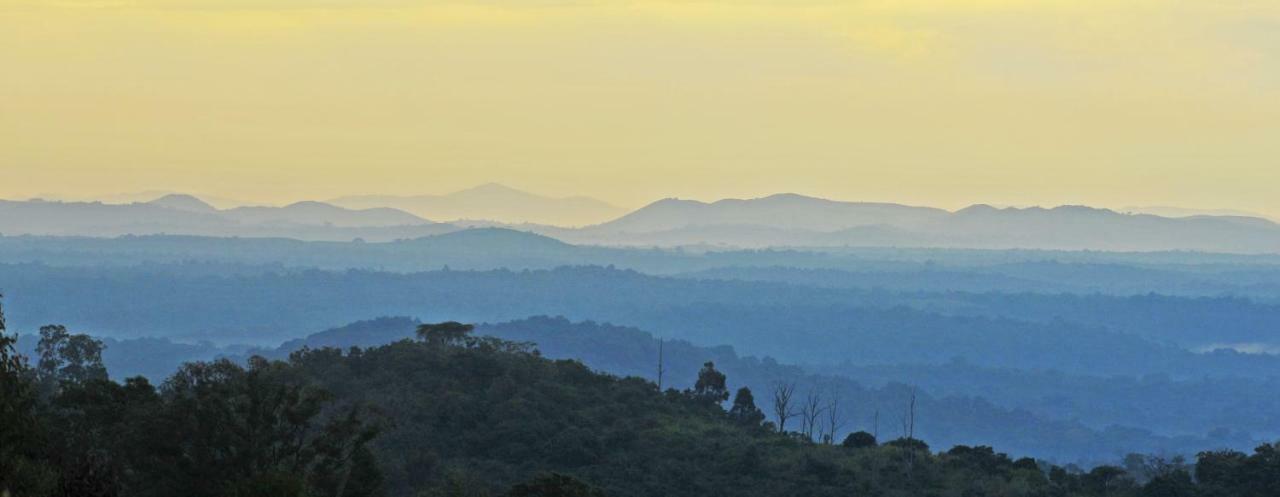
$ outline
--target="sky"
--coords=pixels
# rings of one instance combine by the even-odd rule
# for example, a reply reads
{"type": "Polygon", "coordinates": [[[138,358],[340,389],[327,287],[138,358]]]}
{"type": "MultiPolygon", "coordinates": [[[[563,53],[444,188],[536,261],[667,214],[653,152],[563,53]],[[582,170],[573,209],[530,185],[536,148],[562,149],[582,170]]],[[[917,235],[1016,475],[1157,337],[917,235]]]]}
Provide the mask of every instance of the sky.
{"type": "Polygon", "coordinates": [[[1132,206],[1149,205],[1239,209],[1280,216],[1280,3],[1273,0],[1162,1],[1090,0],[601,1],[213,0],[0,0],[0,198],[87,197],[146,190],[182,191],[268,204],[369,193],[443,193],[493,181],[552,196],[587,195],[632,208],[662,197],[712,199],[792,192],[845,200],[886,201],[954,208],[971,204],[1132,206]]]}

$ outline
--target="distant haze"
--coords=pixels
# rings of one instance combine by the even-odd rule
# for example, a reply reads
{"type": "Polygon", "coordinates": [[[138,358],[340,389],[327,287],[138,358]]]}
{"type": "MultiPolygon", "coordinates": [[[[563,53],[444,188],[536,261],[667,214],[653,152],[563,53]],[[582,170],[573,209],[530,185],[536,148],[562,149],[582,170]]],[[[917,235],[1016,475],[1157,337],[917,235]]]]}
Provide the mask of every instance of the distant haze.
{"type": "Polygon", "coordinates": [[[446,195],[344,197],[326,201],[302,201],[283,206],[242,206],[222,210],[190,194],[167,194],[143,203],[113,204],[96,202],[0,201],[0,235],[106,236],[176,234],[183,235],[292,238],[301,240],[382,242],[417,238],[480,228],[506,228],[540,235],[572,244],[629,247],[692,247],[717,249],[799,247],[891,247],[1132,251],[1140,252],[1178,250],[1255,254],[1280,254],[1280,224],[1261,217],[1168,208],[1166,216],[1081,206],[999,208],[980,203],[956,211],[891,203],[847,202],[787,193],[752,199],[725,199],[713,202],[664,198],[630,212],[589,197],[551,198],[496,184],[488,184],[446,195]]]}
{"type": "Polygon", "coordinates": [[[444,221],[466,219],[487,220],[511,223],[533,223],[572,226],[600,223],[611,220],[625,213],[625,209],[592,198],[579,196],[562,198],[554,198],[537,195],[494,183],[490,183],[445,195],[392,196],[388,195],[366,195],[341,197],[329,201],[335,205],[353,208],[391,207],[413,213],[425,218],[444,221]]]}
{"type": "Polygon", "coordinates": [[[1280,216],[1271,216],[1257,212],[1232,209],[1200,209],[1183,207],[1163,206],[1130,206],[1118,210],[1125,212],[1149,214],[1166,217],[1218,216],[1230,216],[1266,218],[1275,221],[1280,221],[1280,216]]]}

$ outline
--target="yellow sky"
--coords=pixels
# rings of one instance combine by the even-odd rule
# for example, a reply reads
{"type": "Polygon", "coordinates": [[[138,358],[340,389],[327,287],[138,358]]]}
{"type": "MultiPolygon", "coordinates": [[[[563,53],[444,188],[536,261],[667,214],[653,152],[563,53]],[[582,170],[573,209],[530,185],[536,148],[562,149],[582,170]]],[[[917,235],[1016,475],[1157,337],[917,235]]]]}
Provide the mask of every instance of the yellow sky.
{"type": "Polygon", "coordinates": [[[46,193],[77,197],[160,188],[272,203],[363,193],[441,193],[491,181],[553,195],[588,194],[628,207],[666,196],[706,199],[755,196],[787,191],[851,200],[893,201],[955,208],[972,203],[1121,206],[1147,204],[1234,208],[1280,215],[1280,3],[1273,0],[1159,1],[926,1],[922,0],[605,2],[558,0],[456,2],[392,0],[0,0],[0,197],[23,198],[46,193]]]}

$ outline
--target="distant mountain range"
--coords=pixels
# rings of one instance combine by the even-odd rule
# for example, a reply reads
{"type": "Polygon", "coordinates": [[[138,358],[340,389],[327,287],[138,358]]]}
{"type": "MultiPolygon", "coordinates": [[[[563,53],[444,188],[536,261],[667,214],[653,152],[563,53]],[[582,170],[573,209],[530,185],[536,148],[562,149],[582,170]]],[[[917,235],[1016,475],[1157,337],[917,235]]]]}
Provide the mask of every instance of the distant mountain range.
{"type": "MultiPolygon", "coordinates": [[[[168,190],[147,190],[142,191],[112,194],[89,197],[60,195],[55,193],[44,193],[32,198],[50,201],[73,202],[100,202],[106,204],[120,204],[143,203],[151,202],[165,196],[173,195],[179,197],[185,197],[190,196],[180,192],[168,190]]],[[[240,200],[201,194],[198,199],[203,203],[211,205],[219,209],[227,209],[251,204],[240,200]]]]}
{"type": "Polygon", "coordinates": [[[690,200],[670,199],[660,200],[627,215],[596,228],[603,231],[640,233],[715,226],[754,226],[777,229],[829,232],[865,226],[886,225],[908,228],[925,227],[947,217],[950,213],[941,209],[882,203],[842,202],[791,194],[780,194],[757,199],[727,199],[709,203],[690,200]]]}
{"type": "Polygon", "coordinates": [[[0,234],[107,236],[166,233],[212,236],[276,237],[333,241],[386,241],[415,238],[475,228],[506,228],[539,234],[572,244],[638,247],[762,248],[919,247],[996,249],[1013,248],[1057,250],[1156,251],[1178,250],[1239,253],[1280,253],[1280,224],[1261,217],[1197,214],[1173,217],[1127,213],[1082,206],[1007,208],[977,205],[953,212],[941,209],[885,203],[844,202],[783,193],[758,199],[727,199],[709,203],[668,198],[600,223],[575,228],[528,222],[518,224],[502,221],[522,211],[527,219],[597,219],[619,209],[584,197],[553,199],[491,184],[447,195],[404,197],[348,197],[328,203],[305,201],[282,207],[241,207],[221,209],[190,195],[168,194],[147,202],[126,204],[32,201],[0,201],[0,234]],[[412,212],[436,212],[430,219],[459,219],[448,223],[433,222],[412,212]]]}
{"type": "Polygon", "coordinates": [[[611,245],[774,247],[831,247],[854,246],[980,248],[1129,251],[1188,250],[1221,252],[1280,253],[1280,225],[1264,218],[1236,216],[1197,216],[1174,218],[1145,214],[1129,214],[1082,206],[1005,208],[977,205],[956,211],[893,204],[840,202],[791,194],[782,194],[757,199],[704,202],[670,199],[658,201],[616,220],[570,232],[551,229],[533,230],[571,242],[611,245]]]}
{"type": "Polygon", "coordinates": [[[378,195],[351,196],[334,199],[328,202],[340,206],[352,208],[390,207],[413,213],[427,218],[441,220],[462,220],[466,219],[494,221],[504,223],[531,223],[578,226],[604,222],[626,213],[625,209],[588,197],[575,197],[555,198],[537,195],[494,183],[490,183],[469,189],[443,195],[396,196],[378,195]]]}
{"type": "Polygon", "coordinates": [[[0,234],[11,235],[107,236],[162,234],[177,234],[215,236],[280,237],[308,240],[351,240],[357,238],[384,240],[419,237],[457,230],[452,226],[431,222],[405,212],[387,208],[354,210],[317,202],[300,202],[281,207],[242,207],[220,210],[194,196],[177,194],[168,194],[150,201],[125,204],[107,204],[98,202],[18,201],[0,201],[0,234]]]}
{"type": "Polygon", "coordinates": [[[1216,216],[1239,217],[1250,217],[1266,219],[1280,223],[1280,218],[1249,211],[1230,209],[1199,209],[1165,206],[1128,206],[1119,210],[1120,212],[1140,214],[1148,214],[1166,217],[1177,217],[1216,216]]]}

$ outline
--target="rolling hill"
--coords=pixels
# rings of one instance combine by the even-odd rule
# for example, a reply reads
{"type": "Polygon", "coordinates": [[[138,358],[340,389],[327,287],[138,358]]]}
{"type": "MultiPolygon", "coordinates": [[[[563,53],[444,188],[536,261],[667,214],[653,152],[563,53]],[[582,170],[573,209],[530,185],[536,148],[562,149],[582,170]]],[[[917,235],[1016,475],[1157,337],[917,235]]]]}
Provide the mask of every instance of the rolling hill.
{"type": "Polygon", "coordinates": [[[709,203],[665,198],[613,221],[554,235],[571,242],[631,246],[681,246],[714,245],[750,248],[775,247],[906,247],[1130,251],[1180,250],[1237,253],[1280,253],[1280,225],[1265,219],[1239,216],[1198,216],[1173,218],[1144,214],[1129,214],[1082,206],[1007,208],[976,205],[953,212],[938,209],[890,204],[842,202],[788,194],[746,200],[732,199],[709,203]]]}
{"type": "Polygon", "coordinates": [[[570,244],[629,247],[687,247],[712,249],[810,248],[826,251],[850,247],[1010,249],[1130,252],[1185,251],[1243,254],[1280,254],[1280,224],[1258,217],[1215,215],[1176,217],[1125,213],[1084,206],[1009,208],[976,205],[955,211],[886,203],[844,202],[783,193],[757,199],[727,199],[709,203],[667,198],[608,221],[580,227],[554,226],[539,221],[589,223],[613,217],[621,210],[586,198],[551,199],[492,184],[442,196],[390,197],[347,197],[328,203],[305,201],[281,207],[240,207],[222,210],[189,195],[167,195],[146,203],[120,204],[32,201],[0,201],[0,233],[7,235],[108,236],[157,234],[161,233],[212,236],[275,237],[330,241],[395,241],[475,228],[507,228],[544,235],[570,244]],[[416,215],[425,213],[434,219],[460,219],[449,223],[434,223],[416,215]]]}
{"type": "Polygon", "coordinates": [[[350,240],[357,238],[384,240],[418,237],[458,229],[448,225],[434,223],[405,212],[387,208],[350,209],[317,202],[300,202],[281,207],[266,206],[242,207],[220,210],[192,195],[168,194],[148,202],[115,204],[97,202],[19,201],[0,200],[0,233],[7,235],[34,235],[112,237],[130,235],[173,234],[230,237],[284,237],[305,240],[350,240]]]}
{"type": "Polygon", "coordinates": [[[477,219],[509,223],[535,223],[565,226],[585,225],[605,221],[625,213],[624,209],[592,198],[579,196],[559,198],[547,197],[526,192],[495,183],[491,183],[444,195],[425,195],[405,196],[371,195],[341,197],[331,200],[332,204],[352,208],[392,207],[432,219],[449,220],[477,219]]]}

